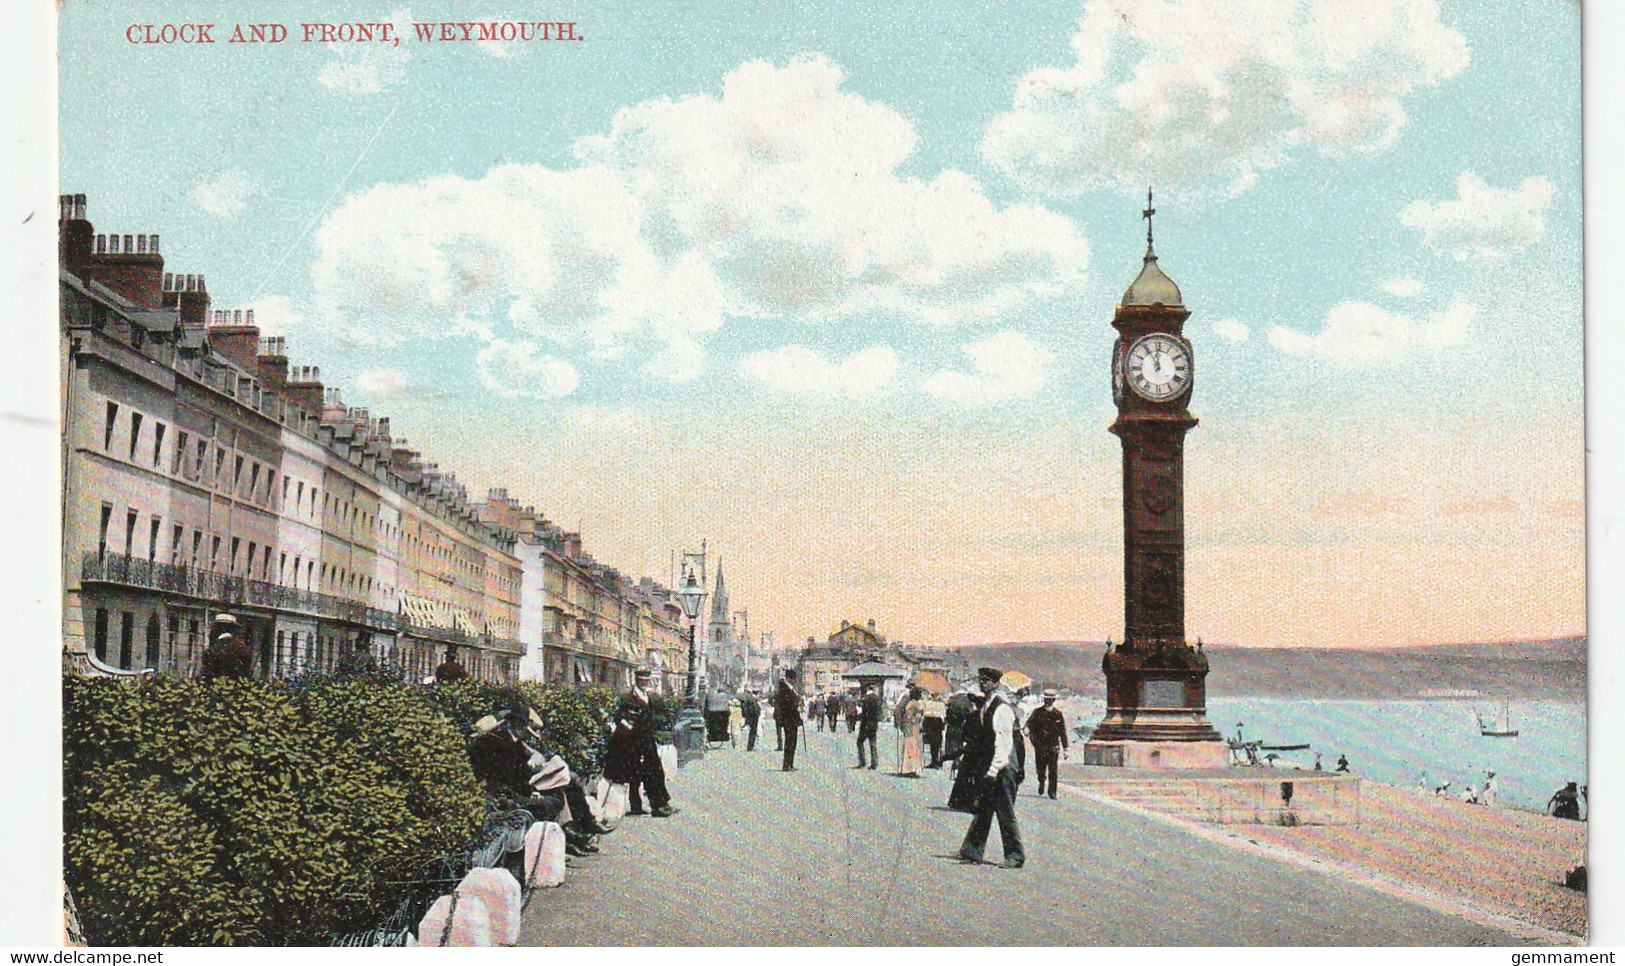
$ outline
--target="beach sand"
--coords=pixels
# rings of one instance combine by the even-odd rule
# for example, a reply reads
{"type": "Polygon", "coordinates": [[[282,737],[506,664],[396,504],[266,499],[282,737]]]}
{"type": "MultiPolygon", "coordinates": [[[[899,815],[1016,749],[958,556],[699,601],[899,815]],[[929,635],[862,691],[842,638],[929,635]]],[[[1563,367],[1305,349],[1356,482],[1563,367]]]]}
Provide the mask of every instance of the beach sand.
{"type": "MultiPolygon", "coordinates": [[[[1364,779],[1361,784],[1361,824],[1336,826],[1202,825],[1203,829],[1235,841],[1240,846],[1258,845],[1289,853],[1324,866],[1432,896],[1478,911],[1505,917],[1583,940],[1587,926],[1587,895],[1564,887],[1565,873],[1586,861],[1586,824],[1523,811],[1466,804],[1456,800],[1428,797],[1364,779]]],[[[1111,780],[1084,782],[1088,791],[1114,798],[1111,780]]]]}

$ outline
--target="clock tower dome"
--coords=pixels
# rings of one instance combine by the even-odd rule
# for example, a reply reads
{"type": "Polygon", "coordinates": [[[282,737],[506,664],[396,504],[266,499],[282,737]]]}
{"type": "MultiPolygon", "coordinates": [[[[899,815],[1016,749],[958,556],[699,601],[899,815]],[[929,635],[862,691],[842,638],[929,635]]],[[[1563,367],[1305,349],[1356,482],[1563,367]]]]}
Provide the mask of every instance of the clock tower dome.
{"type": "Polygon", "coordinates": [[[1107,713],[1085,747],[1085,763],[1137,767],[1220,767],[1227,763],[1227,748],[1206,718],[1205,689],[1208,661],[1199,641],[1193,648],[1185,637],[1183,440],[1198,421],[1187,408],[1194,386],[1194,349],[1181,331],[1190,315],[1177,285],[1163,271],[1154,252],[1151,219],[1155,212],[1148,192],[1147,245],[1143,266],[1117,306],[1112,324],[1119,334],[1112,355],[1112,387],[1118,415],[1109,430],[1121,440],[1122,456],[1125,628],[1120,646],[1109,643],[1102,663],[1107,685],[1107,713]]]}

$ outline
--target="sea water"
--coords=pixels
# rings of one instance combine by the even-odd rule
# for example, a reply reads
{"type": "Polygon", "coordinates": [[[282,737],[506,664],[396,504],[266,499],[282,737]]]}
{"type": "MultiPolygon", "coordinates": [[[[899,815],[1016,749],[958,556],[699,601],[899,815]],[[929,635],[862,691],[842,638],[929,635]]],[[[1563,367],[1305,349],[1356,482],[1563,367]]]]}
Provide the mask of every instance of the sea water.
{"type": "MultiPolygon", "coordinates": [[[[1475,712],[1499,726],[1501,705],[1484,699],[1343,700],[1210,697],[1207,718],[1227,738],[1235,736],[1239,722],[1243,737],[1273,745],[1310,744],[1306,750],[1277,753],[1276,768],[1312,768],[1316,752],[1321,752],[1323,769],[1334,770],[1339,755],[1347,755],[1352,772],[1382,783],[1418,791],[1451,782],[1449,793],[1456,796],[1469,784],[1481,790],[1488,771],[1496,772],[1498,806],[1544,811],[1551,794],[1570,780],[1587,785],[1586,715],[1584,703],[1516,700],[1510,704],[1511,727],[1520,731],[1517,737],[1482,737],[1475,712]]],[[[1074,705],[1067,724],[1094,725],[1104,713],[1104,702],[1084,700],[1074,705]]]]}

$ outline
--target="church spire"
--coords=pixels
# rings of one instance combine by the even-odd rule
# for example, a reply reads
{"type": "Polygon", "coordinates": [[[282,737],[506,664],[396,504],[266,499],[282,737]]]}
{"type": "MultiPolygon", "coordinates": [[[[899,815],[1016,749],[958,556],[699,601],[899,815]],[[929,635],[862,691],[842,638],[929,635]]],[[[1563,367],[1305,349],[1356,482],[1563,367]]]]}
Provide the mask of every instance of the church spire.
{"type": "Polygon", "coordinates": [[[719,555],[715,586],[713,591],[711,621],[713,625],[729,622],[730,618],[729,603],[722,566],[722,561],[719,555]]]}

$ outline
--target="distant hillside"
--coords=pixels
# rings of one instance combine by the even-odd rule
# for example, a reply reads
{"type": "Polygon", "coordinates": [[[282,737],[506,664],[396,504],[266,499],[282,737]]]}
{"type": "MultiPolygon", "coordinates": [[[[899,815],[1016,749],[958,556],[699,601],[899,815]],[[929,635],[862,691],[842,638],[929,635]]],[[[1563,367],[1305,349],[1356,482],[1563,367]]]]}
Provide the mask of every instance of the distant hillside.
{"type": "MultiPolygon", "coordinates": [[[[1527,700],[1585,700],[1587,639],[1581,637],[1539,641],[1441,645],[1363,650],[1347,649],[1261,648],[1215,645],[1206,648],[1210,663],[1208,690],[1211,695],[1366,699],[1419,697],[1425,692],[1475,691],[1485,696],[1527,700]]],[[[1104,696],[1103,642],[1064,641],[991,644],[959,648],[973,667],[985,663],[1024,671],[1040,683],[1068,688],[1083,694],[1104,696]]]]}

